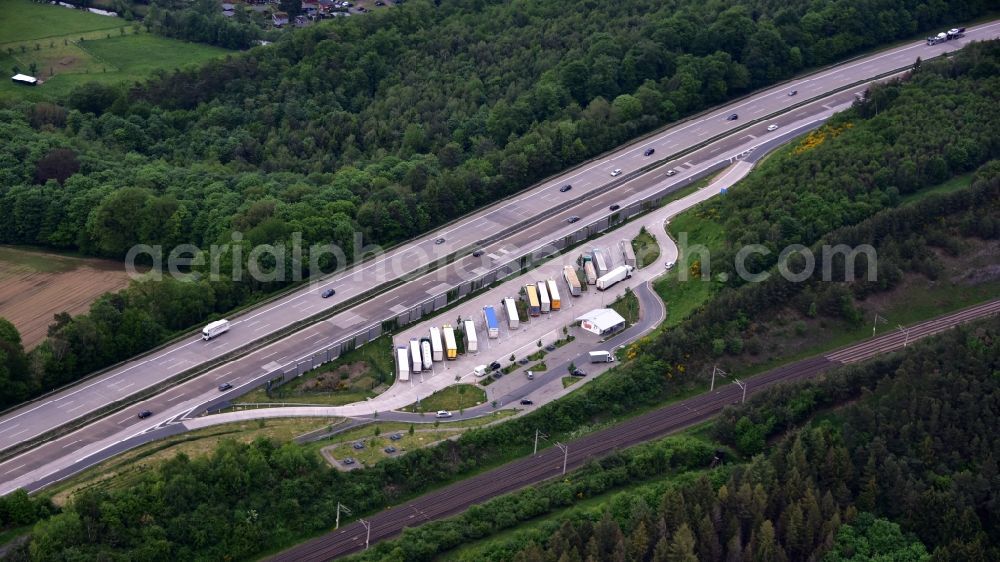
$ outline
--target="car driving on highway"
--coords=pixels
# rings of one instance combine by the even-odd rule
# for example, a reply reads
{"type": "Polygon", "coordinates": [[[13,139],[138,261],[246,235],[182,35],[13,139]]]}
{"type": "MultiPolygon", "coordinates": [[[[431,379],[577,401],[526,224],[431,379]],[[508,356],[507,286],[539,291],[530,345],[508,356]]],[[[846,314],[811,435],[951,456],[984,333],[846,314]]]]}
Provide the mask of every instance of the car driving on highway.
{"type": "Polygon", "coordinates": [[[144,419],[149,417],[153,415],[153,413],[149,410],[143,410],[138,413],[138,418],[140,419],[144,419]]]}
{"type": "Polygon", "coordinates": [[[443,410],[441,410],[436,412],[435,417],[438,418],[448,418],[452,417],[452,416],[451,412],[443,410]]]}
{"type": "Polygon", "coordinates": [[[768,132],[769,131],[773,131],[778,129],[778,125],[776,124],[772,124],[767,127],[768,132]]]}
{"type": "Polygon", "coordinates": [[[672,170],[668,170],[666,174],[669,178],[677,173],[676,170],[670,169],[672,170]]]}
{"type": "Polygon", "coordinates": [[[572,188],[573,187],[569,184],[565,185],[566,186],[561,187],[559,191],[562,192],[567,192],[571,190],[572,188]]]}
{"type": "Polygon", "coordinates": [[[738,119],[738,114],[734,113],[730,115],[727,118],[728,121],[734,121],[738,119]]]}
{"type": "Polygon", "coordinates": [[[622,170],[617,168],[613,170],[610,175],[613,177],[615,177],[621,174],[622,172],[622,170]]]}
{"type": "Polygon", "coordinates": [[[221,392],[226,391],[233,388],[233,384],[226,382],[228,383],[223,383],[218,386],[218,390],[221,392]]]}
{"type": "Polygon", "coordinates": [[[326,289],[321,294],[322,298],[328,298],[336,294],[334,289],[326,289]]]}
{"type": "Polygon", "coordinates": [[[644,153],[644,156],[649,156],[655,153],[655,149],[653,148],[647,148],[644,153]]]}

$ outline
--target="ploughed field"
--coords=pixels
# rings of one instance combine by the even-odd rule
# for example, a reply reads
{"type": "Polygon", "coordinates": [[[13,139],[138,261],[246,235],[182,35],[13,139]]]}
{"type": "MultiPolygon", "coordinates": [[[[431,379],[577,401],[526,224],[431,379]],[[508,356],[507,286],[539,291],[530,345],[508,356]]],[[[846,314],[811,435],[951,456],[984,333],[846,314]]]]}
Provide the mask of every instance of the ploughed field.
{"type": "Polygon", "coordinates": [[[55,314],[66,311],[72,315],[86,312],[93,301],[103,293],[116,291],[127,286],[128,279],[124,267],[118,262],[94,259],[85,259],[0,246],[0,316],[10,320],[20,331],[25,349],[31,349],[43,341],[55,314]]]}

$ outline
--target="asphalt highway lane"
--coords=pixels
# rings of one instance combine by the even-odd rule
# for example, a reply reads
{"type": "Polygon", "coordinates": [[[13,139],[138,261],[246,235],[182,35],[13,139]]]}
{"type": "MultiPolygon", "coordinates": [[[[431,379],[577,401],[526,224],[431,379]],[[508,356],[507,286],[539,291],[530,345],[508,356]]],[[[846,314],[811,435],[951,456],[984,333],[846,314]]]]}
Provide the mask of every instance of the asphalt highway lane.
{"type": "MultiPolygon", "coordinates": [[[[672,181],[683,187],[698,172],[750,144],[759,144],[780,136],[786,125],[826,111],[853,98],[852,90],[799,107],[789,113],[745,128],[704,148],[609,190],[610,170],[620,167],[626,174],[649,163],[655,157],[665,157],[787,107],[803,99],[912,63],[918,55],[924,58],[955,49],[968,40],[996,37],[1000,23],[992,23],[970,29],[965,40],[929,47],[921,43],[902,46],[776,87],[666,130],[550,180],[535,189],[489,207],[453,225],[397,249],[376,260],[231,319],[232,331],[208,343],[194,337],[127,363],[99,377],[13,411],[0,418],[0,449],[4,449],[63,425],[109,403],[115,402],[290,324],[317,313],[393,277],[413,270],[415,264],[429,263],[459,249],[470,248],[485,235],[516,227],[527,215],[538,214],[594,191],[596,196],[513,233],[502,241],[487,247],[484,258],[465,257],[456,262],[215,369],[187,383],[168,390],[130,410],[116,412],[66,436],[46,443],[0,464],[0,494],[20,485],[29,485],[26,475],[72,454],[95,453],[99,441],[118,434],[121,442],[152,430],[205,404],[220,382],[232,382],[235,394],[257,385],[264,374],[334,342],[360,326],[391,316],[394,308],[419,303],[446,284],[492,263],[484,261],[510,247],[531,248],[533,244],[576,229],[565,222],[571,214],[588,218],[606,214],[609,205],[627,203],[631,198],[672,181]],[[321,299],[317,293],[328,287],[337,287],[336,298],[321,299]],[[157,415],[144,421],[134,415],[139,409],[150,409],[157,415]],[[653,158],[642,155],[646,147],[658,148],[653,158]],[[735,122],[724,118],[735,111],[741,117],[735,122]],[[558,192],[568,182],[574,186],[570,192],[558,192]],[[765,130],[771,122],[780,126],[775,132],[765,130]],[[800,91],[796,97],[786,95],[792,88],[800,91]],[[433,244],[438,237],[446,239],[444,244],[433,244]],[[667,170],[675,170],[677,175],[667,178],[667,170]]],[[[56,467],[36,480],[47,478],[63,467],[56,467]]]]}

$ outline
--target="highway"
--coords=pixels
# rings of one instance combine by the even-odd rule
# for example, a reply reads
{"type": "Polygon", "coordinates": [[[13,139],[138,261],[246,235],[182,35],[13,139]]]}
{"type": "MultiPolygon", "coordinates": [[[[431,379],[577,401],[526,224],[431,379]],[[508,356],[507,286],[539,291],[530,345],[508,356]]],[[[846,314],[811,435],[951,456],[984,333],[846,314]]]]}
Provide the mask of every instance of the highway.
{"type": "Polygon", "coordinates": [[[966,41],[996,37],[1000,22],[969,29],[966,39],[932,47],[919,43],[901,46],[769,89],[656,134],[582,166],[511,199],[497,203],[453,225],[394,250],[377,259],[236,317],[230,332],[208,343],[195,335],[150,355],[132,360],[100,376],[10,412],[0,418],[0,451],[62,426],[108,404],[123,399],[353,297],[377,285],[403,277],[415,267],[434,262],[451,253],[470,248],[489,234],[511,231],[510,235],[485,247],[485,255],[477,259],[469,255],[313,325],[161,393],[134,408],[113,413],[78,430],[0,462],[0,494],[44,480],[67,466],[44,468],[61,459],[78,458],[112,448],[180,418],[219,398],[216,386],[223,381],[234,385],[233,396],[255,387],[270,372],[335,342],[359,327],[393,315],[440,292],[441,288],[476,276],[514,248],[533,248],[541,240],[553,240],[576,229],[565,220],[573,215],[589,218],[608,215],[608,205],[623,203],[666,185],[682,186],[720,160],[781,136],[785,127],[831,111],[854,98],[851,90],[811,102],[773,119],[740,130],[741,125],[821,94],[910,64],[919,56],[925,58],[956,49],[966,41]],[[611,169],[620,168],[627,174],[648,164],[658,157],[667,157],[667,165],[608,189],[611,169]],[[737,131],[674,161],[669,156],[735,129],[737,131]],[[541,214],[572,203],[588,193],[594,196],[539,220],[541,214]],[[328,287],[337,287],[336,298],[321,299],[318,293],[328,287]],[[153,410],[155,416],[141,421],[134,414],[141,409],[153,410]],[[648,146],[658,150],[652,158],[642,155],[648,146]],[[558,188],[571,183],[574,189],[563,194],[558,188]],[[736,122],[725,119],[734,112],[740,115],[736,122]],[[766,131],[771,123],[779,125],[778,131],[766,131]]]}
{"type": "MultiPolygon", "coordinates": [[[[494,497],[561,475],[564,455],[557,447],[550,447],[533,456],[521,459],[425,495],[405,504],[390,508],[366,518],[371,530],[369,540],[373,543],[398,535],[403,529],[459,513],[473,505],[480,504],[494,497]]],[[[739,402],[742,392],[736,385],[726,384],[711,392],[642,415],[568,443],[567,468],[573,469],[620,449],[657,438],[703,421],[720,413],[725,406],[739,402]]],[[[837,366],[869,358],[877,354],[900,349],[906,344],[972,320],[1000,313],[1000,299],[911,326],[906,334],[895,331],[828,354],[799,361],[747,379],[748,397],[778,383],[807,379],[837,366]]],[[[361,550],[365,547],[366,530],[359,521],[287,550],[271,558],[270,562],[301,562],[324,561],[361,550]]]]}

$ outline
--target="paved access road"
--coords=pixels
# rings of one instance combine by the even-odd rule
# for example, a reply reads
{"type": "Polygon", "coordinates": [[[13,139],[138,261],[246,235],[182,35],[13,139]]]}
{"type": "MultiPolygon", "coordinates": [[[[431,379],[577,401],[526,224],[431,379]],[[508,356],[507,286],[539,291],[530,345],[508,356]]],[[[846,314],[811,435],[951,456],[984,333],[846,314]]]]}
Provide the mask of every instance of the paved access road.
{"type": "Polygon", "coordinates": [[[364,323],[377,321],[440,292],[441,287],[489,267],[493,256],[507,254],[510,247],[530,248],[540,240],[552,239],[573,230],[564,220],[573,213],[586,219],[606,212],[611,203],[625,204],[642,193],[675,182],[681,185],[721,159],[781,135],[785,125],[808,119],[850,99],[851,91],[808,104],[778,118],[743,129],[677,161],[611,189],[605,189],[613,169],[620,168],[627,174],[660,157],[664,157],[740,127],[741,123],[760,118],[827,91],[910,64],[919,56],[925,58],[958,48],[964,42],[998,36],[1000,22],[972,28],[964,40],[932,47],[920,43],[901,46],[770,89],[662,132],[543,183],[535,189],[489,207],[438,232],[400,247],[376,260],[231,319],[234,328],[224,336],[207,343],[193,337],[123,365],[103,375],[9,413],[0,420],[0,451],[63,425],[109,403],[115,402],[343,301],[379,283],[394,279],[418,266],[471,246],[486,236],[513,228],[513,234],[490,246],[482,258],[464,257],[455,263],[413,281],[163,393],[130,411],[124,411],[105,417],[65,437],[47,443],[0,464],[0,494],[44,480],[80,458],[118,448],[120,444],[203,405],[220,382],[232,382],[237,393],[258,383],[264,374],[334,342],[364,323]],[[517,226],[558,205],[566,204],[593,190],[598,196],[523,229],[517,226]],[[152,418],[138,421],[134,412],[146,408],[156,413],[152,418]],[[318,293],[335,285],[336,297],[322,300],[318,293]],[[642,155],[648,146],[658,149],[652,158],[642,155]],[[776,132],[765,131],[768,123],[782,126],[776,132]],[[558,189],[569,182],[574,188],[564,193],[558,189]],[[729,122],[725,117],[735,112],[740,118],[729,122]],[[665,176],[669,169],[677,171],[674,177],[665,176]],[[797,96],[786,95],[795,88],[797,96]]]}
{"type": "MultiPolygon", "coordinates": [[[[533,457],[524,458],[425,495],[405,504],[387,509],[366,519],[371,528],[370,543],[397,536],[404,527],[413,527],[429,521],[460,513],[469,507],[505,493],[558,476],[562,473],[563,452],[551,446],[533,457]]],[[[740,401],[742,390],[728,383],[714,391],[662,408],[568,443],[567,467],[572,469],[619,449],[661,437],[717,415],[724,407],[740,401]]],[[[950,328],[958,324],[1000,313],[1000,299],[911,326],[906,336],[901,332],[894,332],[821,356],[810,358],[769,371],[748,380],[748,395],[755,394],[777,383],[807,379],[836,366],[865,359],[877,354],[900,349],[904,344],[950,328]]],[[[366,530],[361,523],[355,522],[342,528],[287,550],[271,558],[271,562],[301,562],[324,561],[361,550],[365,547],[366,530]]]]}

